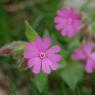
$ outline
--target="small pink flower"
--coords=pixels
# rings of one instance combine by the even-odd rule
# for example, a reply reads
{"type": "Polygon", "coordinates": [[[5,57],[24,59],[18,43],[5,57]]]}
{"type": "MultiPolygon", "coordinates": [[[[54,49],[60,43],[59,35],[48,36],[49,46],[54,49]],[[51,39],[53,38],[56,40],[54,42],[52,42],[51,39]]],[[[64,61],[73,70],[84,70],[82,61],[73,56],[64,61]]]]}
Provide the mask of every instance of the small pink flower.
{"type": "Polygon", "coordinates": [[[57,17],[55,17],[54,22],[58,24],[55,26],[55,29],[61,31],[61,34],[64,36],[72,37],[76,35],[79,31],[81,23],[81,21],[78,14],[71,8],[64,8],[66,9],[61,9],[57,11],[57,17]]]}
{"type": "Polygon", "coordinates": [[[28,60],[28,67],[32,69],[33,73],[38,74],[41,70],[42,69],[46,74],[50,74],[51,72],[51,70],[57,70],[59,66],[57,63],[58,62],[61,60],[61,56],[57,54],[60,50],[61,48],[57,45],[54,46],[50,48],[51,42],[50,38],[46,37],[42,42],[42,39],[39,37],[37,37],[33,43],[28,43],[26,51],[24,53],[24,58],[27,58],[28,60]]]}
{"type": "Polygon", "coordinates": [[[88,43],[89,44],[85,44],[79,48],[75,50],[73,54],[72,55],[72,59],[77,60],[83,60],[84,62],[85,69],[88,73],[92,73],[95,69],[95,52],[92,52],[93,48],[93,45],[88,43]]]}

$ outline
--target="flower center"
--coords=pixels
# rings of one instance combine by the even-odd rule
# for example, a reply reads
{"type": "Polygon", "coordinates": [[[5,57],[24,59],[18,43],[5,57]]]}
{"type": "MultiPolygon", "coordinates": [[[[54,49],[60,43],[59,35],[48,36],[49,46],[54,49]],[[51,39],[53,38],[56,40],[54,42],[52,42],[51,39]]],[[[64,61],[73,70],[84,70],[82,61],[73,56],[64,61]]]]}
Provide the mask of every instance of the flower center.
{"type": "Polygon", "coordinates": [[[44,60],[43,59],[45,58],[45,54],[46,53],[42,52],[40,54],[40,59],[44,60]]]}

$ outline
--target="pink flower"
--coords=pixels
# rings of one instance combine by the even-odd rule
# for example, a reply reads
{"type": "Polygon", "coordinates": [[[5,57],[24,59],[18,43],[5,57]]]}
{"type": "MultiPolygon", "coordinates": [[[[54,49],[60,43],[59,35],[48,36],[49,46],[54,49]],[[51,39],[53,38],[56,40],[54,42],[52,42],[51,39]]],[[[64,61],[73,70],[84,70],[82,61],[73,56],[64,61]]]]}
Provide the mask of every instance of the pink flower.
{"type": "Polygon", "coordinates": [[[88,73],[92,73],[95,69],[95,52],[92,52],[93,48],[93,45],[88,43],[89,44],[84,44],[84,45],[77,49],[76,49],[72,55],[72,59],[77,60],[83,60],[84,61],[84,65],[85,69],[88,73]]]}
{"type": "Polygon", "coordinates": [[[71,8],[64,8],[66,9],[61,9],[57,11],[57,15],[54,20],[55,24],[56,22],[57,24],[55,27],[55,29],[61,31],[61,33],[63,36],[72,37],[76,35],[79,31],[81,23],[81,21],[78,14],[71,8]]]}
{"type": "Polygon", "coordinates": [[[26,47],[27,47],[26,51],[24,53],[24,58],[27,58],[28,60],[28,67],[32,69],[33,73],[38,74],[41,70],[42,68],[43,72],[47,73],[45,74],[50,74],[51,72],[51,70],[57,70],[59,66],[57,63],[58,62],[61,60],[61,56],[57,54],[59,52],[61,48],[57,45],[53,46],[50,48],[51,42],[50,38],[46,37],[42,42],[42,39],[39,37],[37,37],[33,43],[28,43],[26,47]]]}

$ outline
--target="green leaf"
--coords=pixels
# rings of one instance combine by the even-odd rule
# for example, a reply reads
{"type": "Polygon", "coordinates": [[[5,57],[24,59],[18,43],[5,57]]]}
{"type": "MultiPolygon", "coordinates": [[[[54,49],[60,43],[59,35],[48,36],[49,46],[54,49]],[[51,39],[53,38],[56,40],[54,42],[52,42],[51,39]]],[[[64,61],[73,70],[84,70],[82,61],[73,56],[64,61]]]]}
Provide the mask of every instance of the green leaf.
{"type": "Polygon", "coordinates": [[[33,29],[27,21],[25,21],[26,29],[26,36],[29,41],[34,41],[37,36],[38,36],[37,32],[33,29]]]}
{"type": "Polygon", "coordinates": [[[64,69],[62,73],[62,77],[63,79],[68,85],[71,89],[72,90],[74,90],[78,82],[82,79],[83,73],[83,69],[81,68],[83,68],[81,64],[74,63],[76,64],[70,64],[70,66],[66,66],[68,67],[64,69]]]}
{"type": "Polygon", "coordinates": [[[39,75],[35,76],[35,78],[33,80],[39,92],[41,93],[47,90],[47,84],[48,82],[47,77],[42,71],[39,75]]]}

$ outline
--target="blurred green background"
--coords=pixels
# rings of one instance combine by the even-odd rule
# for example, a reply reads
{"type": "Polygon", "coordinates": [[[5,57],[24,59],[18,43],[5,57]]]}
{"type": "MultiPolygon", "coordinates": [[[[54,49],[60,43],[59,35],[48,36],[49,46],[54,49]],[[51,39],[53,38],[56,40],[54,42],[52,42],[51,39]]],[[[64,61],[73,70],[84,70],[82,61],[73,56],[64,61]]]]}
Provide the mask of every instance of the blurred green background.
{"type": "Polygon", "coordinates": [[[49,28],[53,29],[53,19],[55,12],[58,7],[59,4],[61,0],[53,0],[55,1],[49,0],[0,0],[0,46],[1,46],[14,40],[25,40],[25,20],[28,20],[32,26],[32,27],[38,31],[41,36],[42,34],[42,32],[49,28]]]}

